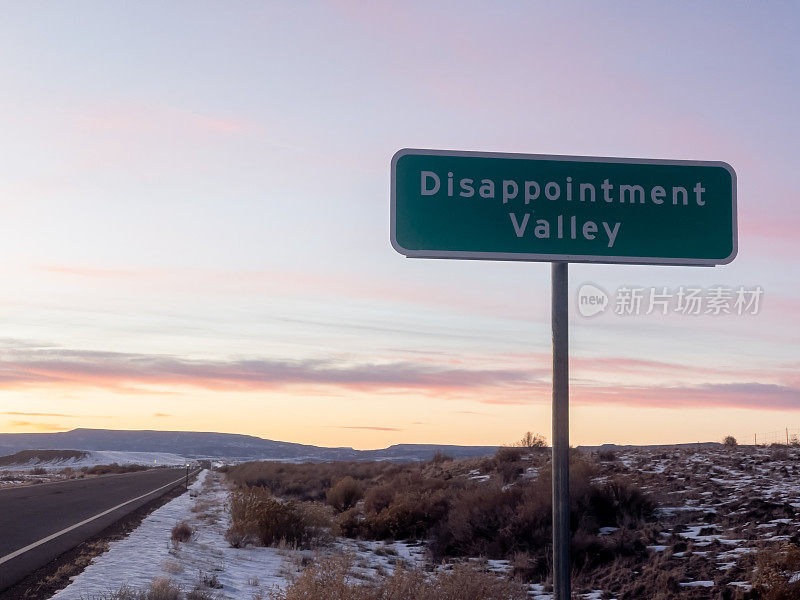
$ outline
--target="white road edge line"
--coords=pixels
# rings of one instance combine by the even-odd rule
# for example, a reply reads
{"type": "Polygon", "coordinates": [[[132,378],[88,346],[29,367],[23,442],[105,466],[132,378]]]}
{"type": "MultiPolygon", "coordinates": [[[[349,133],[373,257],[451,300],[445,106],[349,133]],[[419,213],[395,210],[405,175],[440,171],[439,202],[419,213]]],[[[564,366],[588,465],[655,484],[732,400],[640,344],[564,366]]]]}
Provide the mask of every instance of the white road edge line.
{"type": "MultiPolygon", "coordinates": [[[[104,516],[126,505],[146,497],[165,488],[176,484],[185,480],[185,475],[181,478],[129,500],[61,530],[17,550],[0,558],[0,565],[32,549],[48,542],[66,533],[104,516]]],[[[193,475],[200,471],[195,471],[193,475]]]]}

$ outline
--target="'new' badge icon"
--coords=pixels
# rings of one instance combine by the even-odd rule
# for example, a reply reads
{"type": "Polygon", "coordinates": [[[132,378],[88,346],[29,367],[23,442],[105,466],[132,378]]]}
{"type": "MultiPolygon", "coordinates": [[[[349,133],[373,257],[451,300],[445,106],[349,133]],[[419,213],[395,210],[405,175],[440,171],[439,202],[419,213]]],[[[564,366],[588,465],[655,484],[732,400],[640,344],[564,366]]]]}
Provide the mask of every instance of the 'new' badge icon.
{"type": "Polygon", "coordinates": [[[582,284],[578,290],[577,297],[577,307],[580,314],[585,317],[592,317],[605,311],[609,303],[609,298],[607,293],[600,288],[592,284],[582,284]]]}

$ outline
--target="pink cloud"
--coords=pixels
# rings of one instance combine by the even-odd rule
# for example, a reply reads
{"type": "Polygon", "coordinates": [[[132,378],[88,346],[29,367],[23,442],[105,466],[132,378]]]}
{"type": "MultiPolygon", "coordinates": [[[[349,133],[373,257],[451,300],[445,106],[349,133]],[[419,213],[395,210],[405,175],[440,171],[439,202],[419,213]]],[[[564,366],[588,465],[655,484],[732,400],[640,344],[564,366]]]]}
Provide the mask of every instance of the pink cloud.
{"type": "Polygon", "coordinates": [[[181,357],[52,348],[8,350],[3,354],[3,369],[0,373],[0,390],[34,386],[79,387],[98,387],[122,391],[133,386],[190,386],[212,390],[262,390],[279,389],[291,386],[328,386],[365,391],[418,390],[445,395],[454,391],[487,388],[505,388],[524,387],[533,375],[530,371],[517,370],[452,368],[408,361],[354,364],[337,359],[313,359],[298,361],[263,359],[249,359],[222,361],[189,360],[181,357]]]}
{"type": "MultiPolygon", "coordinates": [[[[196,360],[175,356],[33,347],[3,350],[0,389],[47,388],[65,389],[94,387],[121,393],[133,392],[160,393],[187,386],[212,391],[262,391],[281,390],[303,395],[338,395],[345,391],[387,395],[422,394],[442,400],[466,398],[489,405],[516,405],[550,401],[550,360],[525,361],[527,365],[539,364],[539,369],[520,365],[501,368],[461,365],[423,361],[357,362],[342,358],[295,360],[266,359],[196,360]]],[[[594,359],[580,357],[573,360],[571,397],[576,404],[608,404],[679,408],[720,406],[775,410],[800,410],[800,387],[791,365],[771,370],[709,369],[699,366],[617,357],[594,359]],[[593,380],[586,375],[592,372],[623,379],[632,374],[646,377],[655,383],[616,385],[593,380]]]]}
{"type": "Polygon", "coordinates": [[[719,384],[704,384],[693,386],[622,386],[616,387],[574,386],[571,396],[577,403],[586,404],[609,403],[642,407],[673,408],[698,408],[721,407],[766,410],[800,410],[800,388],[772,383],[750,382],[735,382],[719,384]]]}

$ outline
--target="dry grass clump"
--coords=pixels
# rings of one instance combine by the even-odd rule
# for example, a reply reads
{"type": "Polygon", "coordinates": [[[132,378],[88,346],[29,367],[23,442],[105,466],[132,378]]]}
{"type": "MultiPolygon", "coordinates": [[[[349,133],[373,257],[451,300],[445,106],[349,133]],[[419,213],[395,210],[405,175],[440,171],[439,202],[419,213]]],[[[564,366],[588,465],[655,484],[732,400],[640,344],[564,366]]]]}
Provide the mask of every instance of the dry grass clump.
{"type": "Polygon", "coordinates": [[[149,469],[148,466],[134,464],[126,465],[119,465],[117,462],[105,465],[96,465],[86,469],[85,473],[91,475],[119,474],[132,472],[136,472],[149,469]]]}
{"type": "Polygon", "coordinates": [[[282,501],[273,497],[269,490],[257,487],[245,487],[231,492],[229,502],[231,518],[231,526],[226,533],[226,540],[234,547],[242,547],[251,543],[265,546],[288,545],[304,548],[311,548],[325,542],[331,521],[330,509],[320,504],[292,501],[282,501]]]}
{"type": "Polygon", "coordinates": [[[149,587],[145,589],[138,589],[125,585],[115,592],[95,596],[90,600],[183,600],[184,596],[180,587],[175,584],[169,579],[158,578],[153,580],[149,587]]]}
{"type": "Polygon", "coordinates": [[[756,577],[754,583],[754,591],[759,594],[758,598],[765,600],[797,600],[800,596],[800,579],[797,575],[800,571],[800,546],[791,544],[777,552],[765,552],[759,554],[756,564],[756,577]]]}
{"type": "Polygon", "coordinates": [[[258,461],[239,464],[226,470],[228,479],[238,487],[247,486],[266,487],[279,497],[290,497],[304,501],[325,501],[327,492],[335,483],[348,476],[359,482],[373,482],[383,475],[405,468],[388,462],[344,462],[295,464],[264,461],[258,461]]]}
{"type": "Polygon", "coordinates": [[[308,568],[284,590],[276,590],[270,593],[271,600],[524,600],[527,596],[521,585],[507,580],[472,565],[458,565],[449,570],[437,572],[430,576],[419,570],[405,570],[398,567],[392,574],[367,583],[358,580],[353,574],[353,560],[349,557],[332,557],[308,568]]]}
{"type": "Polygon", "coordinates": [[[171,531],[171,540],[176,543],[189,541],[191,539],[195,532],[193,528],[185,522],[180,522],[173,527],[171,531]]]}
{"type": "Polygon", "coordinates": [[[157,578],[147,588],[138,589],[124,584],[119,590],[110,593],[90,596],[87,600],[214,600],[219,597],[201,584],[184,593],[183,589],[169,579],[157,578]]]}

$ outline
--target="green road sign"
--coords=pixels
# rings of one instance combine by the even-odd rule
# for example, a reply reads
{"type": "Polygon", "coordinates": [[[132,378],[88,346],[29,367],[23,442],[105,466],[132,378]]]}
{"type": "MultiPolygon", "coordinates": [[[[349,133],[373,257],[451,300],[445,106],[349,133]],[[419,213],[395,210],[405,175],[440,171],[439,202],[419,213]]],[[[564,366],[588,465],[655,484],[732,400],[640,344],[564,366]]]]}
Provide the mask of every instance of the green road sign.
{"type": "Polygon", "coordinates": [[[407,149],[397,152],[392,160],[391,239],[394,249],[409,257],[652,264],[713,265],[730,263],[737,254],[736,176],[732,166],[722,162],[580,157],[407,149]]]}

